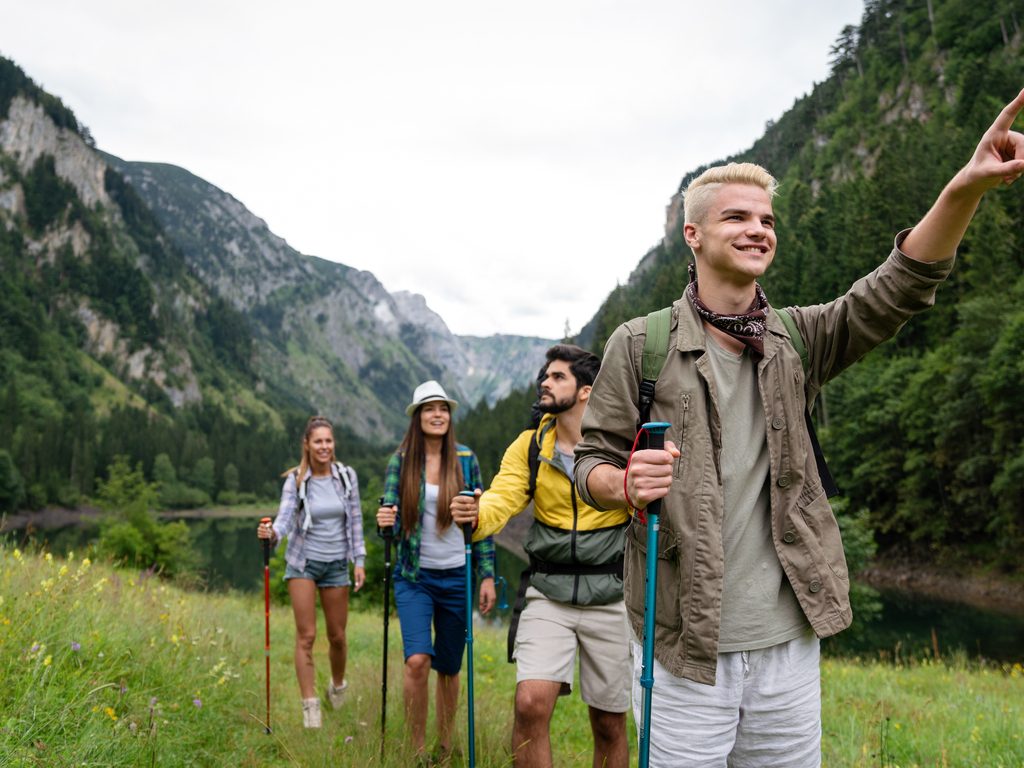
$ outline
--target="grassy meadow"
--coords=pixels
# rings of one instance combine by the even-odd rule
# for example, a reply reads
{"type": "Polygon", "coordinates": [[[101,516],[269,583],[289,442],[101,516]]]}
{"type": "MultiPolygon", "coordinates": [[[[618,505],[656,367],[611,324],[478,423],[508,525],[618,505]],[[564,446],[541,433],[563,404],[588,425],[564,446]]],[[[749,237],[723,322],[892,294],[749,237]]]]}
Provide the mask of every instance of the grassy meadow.
{"type": "MultiPolygon", "coordinates": [[[[94,562],[79,554],[64,559],[0,544],[0,764],[14,766],[403,766],[414,765],[403,739],[400,636],[396,617],[390,621],[388,728],[382,760],[380,734],[382,623],[379,611],[354,609],[349,621],[349,700],[340,712],[325,708],[323,730],[304,731],[292,662],[293,624],[288,605],[272,606],[271,674],[272,734],[266,735],[263,594],[209,594],[187,591],[151,576],[94,562]]],[[[1024,766],[1024,670],[1021,665],[981,666],[956,658],[900,666],[874,661],[827,659],[823,664],[824,766],[983,766],[991,768],[1024,766]]],[[[504,661],[504,630],[484,626],[475,633],[477,765],[510,766],[508,748],[515,669],[504,661]]],[[[586,709],[575,695],[558,703],[552,730],[556,766],[590,765],[590,741],[586,709]]],[[[317,660],[321,686],[327,681],[326,649],[321,628],[317,660]]]]}

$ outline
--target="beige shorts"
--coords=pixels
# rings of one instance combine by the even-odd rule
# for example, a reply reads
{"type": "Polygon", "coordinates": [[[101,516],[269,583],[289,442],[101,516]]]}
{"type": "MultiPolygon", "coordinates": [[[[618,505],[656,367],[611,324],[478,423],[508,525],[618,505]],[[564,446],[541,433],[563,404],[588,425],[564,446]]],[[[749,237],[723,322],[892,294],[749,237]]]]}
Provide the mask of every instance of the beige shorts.
{"type": "Polygon", "coordinates": [[[597,606],[574,606],[551,601],[532,586],[526,591],[526,604],[521,616],[516,636],[514,655],[517,667],[517,682],[525,680],[547,680],[562,683],[561,695],[568,695],[572,690],[577,647],[579,651],[581,699],[589,706],[608,712],[624,712],[629,709],[632,668],[630,657],[630,635],[623,601],[597,606]]]}

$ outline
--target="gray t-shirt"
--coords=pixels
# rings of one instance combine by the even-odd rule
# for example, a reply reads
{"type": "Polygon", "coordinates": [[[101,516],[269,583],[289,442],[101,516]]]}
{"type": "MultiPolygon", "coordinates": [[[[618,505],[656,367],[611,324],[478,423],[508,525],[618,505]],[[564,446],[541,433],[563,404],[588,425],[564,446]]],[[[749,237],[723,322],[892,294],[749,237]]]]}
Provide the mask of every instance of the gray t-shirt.
{"type": "Polygon", "coordinates": [[[346,507],[344,501],[338,496],[332,476],[318,477],[309,476],[306,485],[306,506],[311,518],[311,524],[306,536],[306,558],[326,562],[346,559],[347,554],[345,544],[346,507]]]}
{"type": "Polygon", "coordinates": [[[437,531],[437,512],[439,492],[439,485],[425,483],[425,496],[421,524],[421,536],[419,560],[420,567],[436,569],[447,569],[465,566],[465,545],[462,531],[457,524],[452,523],[443,531],[437,531]]]}
{"type": "Polygon", "coordinates": [[[574,470],[574,453],[572,452],[567,453],[560,450],[556,443],[555,450],[555,455],[559,460],[569,478],[573,478],[574,470]]]}
{"type": "Polygon", "coordinates": [[[716,409],[721,418],[722,434],[721,468],[724,498],[723,541],[725,564],[719,645],[720,653],[766,648],[799,637],[809,626],[782,568],[772,541],[768,484],[769,460],[764,412],[756,380],[756,364],[747,352],[737,356],[721,347],[706,333],[708,355],[715,386],[716,409]]]}

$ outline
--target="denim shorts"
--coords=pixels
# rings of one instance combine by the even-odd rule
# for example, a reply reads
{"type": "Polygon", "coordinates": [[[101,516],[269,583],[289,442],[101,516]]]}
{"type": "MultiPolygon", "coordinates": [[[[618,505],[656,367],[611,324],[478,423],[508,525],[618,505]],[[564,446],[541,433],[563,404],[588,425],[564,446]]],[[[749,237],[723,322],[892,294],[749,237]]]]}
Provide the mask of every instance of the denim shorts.
{"type": "Polygon", "coordinates": [[[307,559],[304,570],[300,571],[291,565],[287,565],[283,580],[298,579],[306,579],[314,581],[318,588],[331,587],[344,587],[350,584],[348,564],[348,560],[334,560],[329,562],[307,559]]]}
{"type": "Polygon", "coordinates": [[[425,654],[432,657],[431,667],[440,674],[455,675],[460,671],[466,638],[466,573],[464,568],[442,569],[421,568],[416,583],[403,578],[397,568],[394,577],[395,604],[400,624],[405,660],[414,654],[425,654]],[[434,631],[432,640],[431,623],[434,631]]]}

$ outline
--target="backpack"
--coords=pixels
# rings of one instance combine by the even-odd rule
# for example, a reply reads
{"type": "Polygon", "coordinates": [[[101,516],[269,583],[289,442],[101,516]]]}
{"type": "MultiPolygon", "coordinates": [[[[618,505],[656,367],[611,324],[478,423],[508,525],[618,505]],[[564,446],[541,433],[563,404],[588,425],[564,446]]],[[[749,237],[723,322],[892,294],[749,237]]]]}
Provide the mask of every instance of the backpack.
{"type": "MultiPolygon", "coordinates": [[[[642,380],[639,387],[639,414],[638,431],[642,424],[650,421],[650,410],[654,400],[656,382],[667,359],[671,333],[670,329],[672,305],[648,314],[646,335],[641,357],[641,370],[642,380]]],[[[809,408],[805,412],[805,424],[821,482],[828,498],[838,495],[839,491],[828,467],[814,428],[809,408]]],[[[772,307],[774,313],[786,328],[791,344],[800,357],[805,376],[809,369],[809,357],[807,349],[792,317],[786,310],[772,307]]]]}

